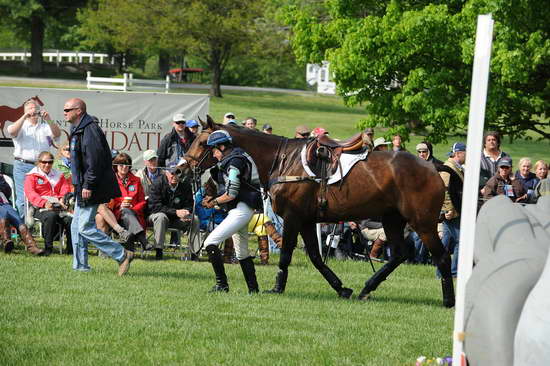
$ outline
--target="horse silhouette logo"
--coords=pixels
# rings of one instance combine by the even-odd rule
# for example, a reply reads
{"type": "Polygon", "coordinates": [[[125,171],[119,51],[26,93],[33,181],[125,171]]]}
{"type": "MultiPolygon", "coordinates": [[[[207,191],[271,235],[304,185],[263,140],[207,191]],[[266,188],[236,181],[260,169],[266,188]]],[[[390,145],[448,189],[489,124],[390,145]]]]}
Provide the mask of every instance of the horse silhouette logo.
{"type": "Polygon", "coordinates": [[[22,116],[24,112],[24,105],[27,101],[32,100],[36,102],[41,106],[45,105],[37,95],[26,100],[17,108],[13,108],[9,106],[4,105],[0,107],[0,129],[4,138],[8,138],[7,137],[4,132],[4,126],[7,121],[14,122],[18,120],[22,116]]]}

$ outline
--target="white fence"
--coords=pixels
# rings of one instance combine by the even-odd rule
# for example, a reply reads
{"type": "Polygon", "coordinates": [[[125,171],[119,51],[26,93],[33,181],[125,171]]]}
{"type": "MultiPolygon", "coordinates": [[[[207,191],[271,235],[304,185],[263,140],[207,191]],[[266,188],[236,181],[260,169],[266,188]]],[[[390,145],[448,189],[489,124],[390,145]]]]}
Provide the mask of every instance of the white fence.
{"type": "Polygon", "coordinates": [[[124,73],[122,78],[92,77],[92,73],[88,70],[87,75],[87,89],[115,90],[126,91],[140,89],[164,89],[165,93],[168,93],[170,88],[170,79],[167,75],[165,80],[158,80],[136,79],[133,78],[133,74],[124,73]]]}
{"type": "MultiPolygon", "coordinates": [[[[66,59],[66,62],[84,63],[88,63],[92,64],[96,63],[105,64],[103,63],[114,64],[114,59],[107,54],[82,51],[83,52],[73,51],[66,51],[55,50],[51,51],[44,51],[42,54],[43,58],[50,62],[55,62],[58,64],[66,59]]],[[[18,60],[26,62],[31,58],[31,52],[24,50],[26,51],[12,52],[0,52],[0,60],[18,60]]]]}
{"type": "Polygon", "coordinates": [[[330,72],[330,63],[324,60],[321,65],[315,64],[307,64],[306,69],[306,80],[308,84],[312,86],[317,84],[317,92],[324,94],[336,94],[336,85],[334,81],[332,81],[332,76],[330,72]]]}

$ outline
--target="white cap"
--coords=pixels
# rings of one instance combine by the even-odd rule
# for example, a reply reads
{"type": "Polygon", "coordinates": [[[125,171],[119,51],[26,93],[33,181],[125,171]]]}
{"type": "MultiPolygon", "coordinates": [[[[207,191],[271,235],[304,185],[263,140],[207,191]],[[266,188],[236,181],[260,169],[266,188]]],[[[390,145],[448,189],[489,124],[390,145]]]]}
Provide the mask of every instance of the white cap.
{"type": "Polygon", "coordinates": [[[224,116],[224,118],[227,118],[229,116],[234,116],[235,118],[235,114],[231,112],[227,112],[224,116]]]}
{"type": "Polygon", "coordinates": [[[186,121],[186,119],[183,113],[178,113],[173,116],[173,122],[184,121],[186,121]]]}

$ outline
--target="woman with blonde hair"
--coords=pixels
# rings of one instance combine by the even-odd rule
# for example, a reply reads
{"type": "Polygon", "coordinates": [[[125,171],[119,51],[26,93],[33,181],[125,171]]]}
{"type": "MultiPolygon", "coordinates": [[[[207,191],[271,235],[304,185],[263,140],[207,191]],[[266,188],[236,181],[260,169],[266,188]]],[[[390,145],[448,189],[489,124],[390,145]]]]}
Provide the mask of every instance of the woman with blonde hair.
{"type": "Polygon", "coordinates": [[[63,173],[64,177],[70,181],[71,173],[70,147],[69,143],[67,143],[58,148],[57,156],[54,164],[53,168],[63,173]]]}

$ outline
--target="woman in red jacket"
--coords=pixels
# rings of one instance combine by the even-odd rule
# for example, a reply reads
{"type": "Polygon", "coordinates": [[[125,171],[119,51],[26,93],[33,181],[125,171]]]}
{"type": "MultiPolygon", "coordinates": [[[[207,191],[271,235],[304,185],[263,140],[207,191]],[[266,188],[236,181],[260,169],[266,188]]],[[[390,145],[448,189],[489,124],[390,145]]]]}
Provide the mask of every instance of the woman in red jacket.
{"type": "Polygon", "coordinates": [[[52,168],[54,160],[54,156],[49,152],[43,151],[39,155],[36,167],[31,170],[26,176],[24,186],[25,195],[30,205],[34,206],[34,212],[33,217],[39,219],[42,223],[42,229],[45,242],[45,255],[51,254],[53,247],[53,242],[58,230],[58,224],[62,225],[66,235],[67,241],[67,253],[72,253],[71,229],[70,229],[72,217],[66,212],[67,208],[64,202],[64,196],[71,191],[71,184],[60,171],[52,168]]]}
{"type": "Polygon", "coordinates": [[[119,153],[113,160],[113,166],[122,196],[115,198],[109,203],[109,207],[113,212],[121,226],[127,230],[130,234],[127,244],[127,249],[134,251],[133,244],[136,240],[140,242],[144,249],[147,249],[145,210],[146,210],[146,204],[144,192],[140,179],[131,173],[132,161],[131,157],[125,153],[119,153]]]}

